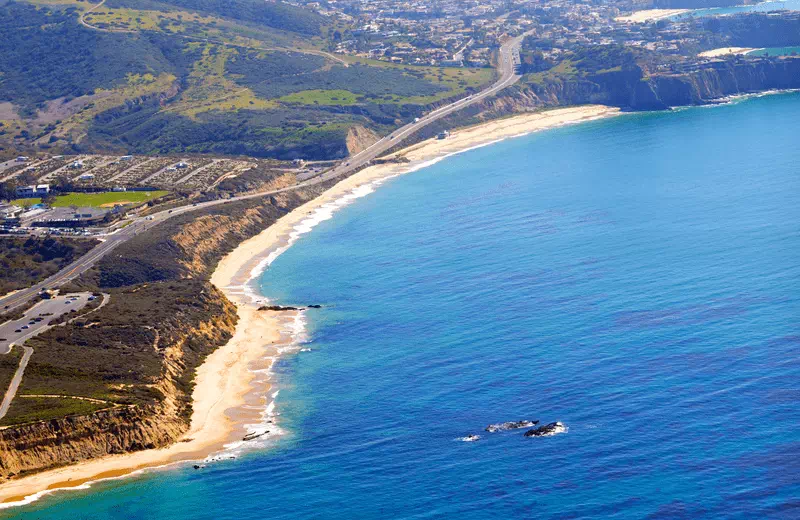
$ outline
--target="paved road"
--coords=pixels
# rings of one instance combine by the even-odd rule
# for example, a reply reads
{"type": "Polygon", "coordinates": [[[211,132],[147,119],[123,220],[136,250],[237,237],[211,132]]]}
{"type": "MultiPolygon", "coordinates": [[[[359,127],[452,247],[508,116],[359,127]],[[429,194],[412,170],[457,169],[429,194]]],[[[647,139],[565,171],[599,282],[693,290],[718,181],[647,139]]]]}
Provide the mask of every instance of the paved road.
{"type": "Polygon", "coordinates": [[[106,237],[103,242],[86,254],[43,282],[0,299],[0,312],[7,312],[23,305],[37,295],[44,288],[56,288],[76,278],[93,267],[95,263],[121,243],[171,217],[203,208],[231,202],[267,196],[324,183],[353,171],[364,166],[377,157],[401,143],[417,131],[432,123],[464,108],[494,95],[517,82],[521,78],[515,71],[518,49],[525,34],[509,40],[502,45],[499,54],[499,79],[492,85],[481,92],[436,109],[415,122],[410,123],[400,128],[349,159],[315,177],[286,188],[236,197],[229,199],[210,201],[156,213],[148,217],[140,217],[133,220],[131,224],[106,237]]]}
{"type": "Polygon", "coordinates": [[[12,379],[4,395],[2,402],[0,402],[0,420],[6,415],[15,396],[23,377],[25,369],[34,351],[32,347],[23,347],[24,352],[17,369],[12,377],[12,379]]]}
{"type": "Polygon", "coordinates": [[[9,354],[12,345],[21,345],[27,340],[43,332],[53,320],[74,309],[78,310],[82,308],[88,303],[91,293],[76,293],[65,296],[61,296],[48,300],[43,300],[27,311],[21,319],[7,322],[0,324],[0,355],[9,354]],[[36,317],[41,317],[41,321],[33,321],[36,317]]]}
{"type": "Polygon", "coordinates": [[[0,173],[17,165],[21,164],[22,163],[16,161],[16,159],[12,159],[2,162],[0,162],[0,173]]]}

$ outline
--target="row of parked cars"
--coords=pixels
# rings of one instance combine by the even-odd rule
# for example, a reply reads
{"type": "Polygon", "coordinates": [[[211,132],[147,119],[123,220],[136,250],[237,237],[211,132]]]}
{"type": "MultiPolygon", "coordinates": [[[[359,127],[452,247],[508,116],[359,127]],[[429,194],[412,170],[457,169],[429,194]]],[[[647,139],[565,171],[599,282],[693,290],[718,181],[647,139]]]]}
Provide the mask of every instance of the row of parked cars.
{"type": "Polygon", "coordinates": [[[24,330],[29,329],[30,326],[42,321],[44,317],[40,316],[36,316],[38,317],[31,319],[27,325],[23,325],[20,329],[16,329],[14,333],[20,333],[24,330]]]}

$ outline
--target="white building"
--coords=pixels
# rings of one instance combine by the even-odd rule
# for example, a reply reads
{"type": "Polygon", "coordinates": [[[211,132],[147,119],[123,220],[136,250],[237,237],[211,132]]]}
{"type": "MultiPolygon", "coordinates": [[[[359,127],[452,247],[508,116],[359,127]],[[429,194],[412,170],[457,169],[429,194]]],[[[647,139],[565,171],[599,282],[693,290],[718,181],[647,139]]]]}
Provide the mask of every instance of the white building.
{"type": "Polygon", "coordinates": [[[16,195],[21,198],[40,197],[46,195],[50,192],[50,188],[49,184],[43,184],[39,185],[23,186],[16,188],[16,195]]]}

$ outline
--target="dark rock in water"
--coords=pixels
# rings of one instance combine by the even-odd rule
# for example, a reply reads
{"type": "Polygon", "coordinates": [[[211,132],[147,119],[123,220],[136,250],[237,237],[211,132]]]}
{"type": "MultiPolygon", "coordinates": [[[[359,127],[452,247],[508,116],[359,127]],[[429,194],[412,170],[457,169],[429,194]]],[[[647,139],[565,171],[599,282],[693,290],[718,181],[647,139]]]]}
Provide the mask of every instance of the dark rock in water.
{"type": "Polygon", "coordinates": [[[266,431],[258,433],[256,432],[250,433],[248,434],[243,437],[243,441],[249,441],[263,436],[269,433],[269,431],[266,431]]]}
{"type": "Polygon", "coordinates": [[[537,425],[540,422],[537,420],[522,420],[520,421],[514,421],[489,425],[485,429],[485,431],[490,432],[494,432],[510,430],[514,429],[525,428],[537,425]]]}
{"type": "Polygon", "coordinates": [[[290,306],[270,305],[262,306],[257,309],[260,311],[293,311],[302,310],[302,308],[290,306]]]}
{"type": "Polygon", "coordinates": [[[557,434],[566,432],[566,427],[560,422],[553,422],[527,431],[524,435],[526,437],[535,437],[552,436],[557,434]]]}
{"type": "Polygon", "coordinates": [[[201,466],[199,465],[195,465],[192,467],[196,470],[201,468],[201,466]]]}
{"type": "Polygon", "coordinates": [[[308,305],[307,307],[309,308],[313,308],[318,309],[322,307],[322,305],[316,304],[312,305],[308,305]]]}

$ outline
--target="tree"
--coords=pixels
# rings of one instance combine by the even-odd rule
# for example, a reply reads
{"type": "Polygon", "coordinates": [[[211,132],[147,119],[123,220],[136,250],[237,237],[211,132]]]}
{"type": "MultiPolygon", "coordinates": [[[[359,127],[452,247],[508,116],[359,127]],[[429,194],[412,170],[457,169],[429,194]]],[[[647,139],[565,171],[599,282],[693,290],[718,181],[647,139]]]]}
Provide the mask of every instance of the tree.
{"type": "Polygon", "coordinates": [[[13,180],[10,180],[5,182],[0,183],[0,200],[7,200],[9,201],[14,199],[16,195],[16,185],[13,180]]]}
{"type": "Polygon", "coordinates": [[[43,203],[51,207],[56,200],[56,197],[54,193],[52,191],[45,194],[42,198],[42,203],[43,203]]]}

